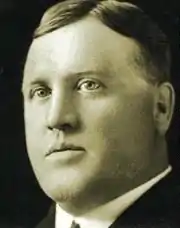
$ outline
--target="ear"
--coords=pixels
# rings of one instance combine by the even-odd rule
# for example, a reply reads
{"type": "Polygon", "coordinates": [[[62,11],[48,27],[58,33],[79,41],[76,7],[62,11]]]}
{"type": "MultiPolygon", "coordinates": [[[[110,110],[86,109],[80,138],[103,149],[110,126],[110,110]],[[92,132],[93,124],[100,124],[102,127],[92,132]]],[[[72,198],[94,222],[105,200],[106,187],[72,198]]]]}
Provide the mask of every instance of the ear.
{"type": "Polygon", "coordinates": [[[175,102],[175,93],[173,88],[171,84],[167,82],[166,82],[159,84],[156,88],[155,96],[154,109],[154,118],[156,127],[160,135],[165,135],[170,125],[172,118],[174,110],[175,102]]]}

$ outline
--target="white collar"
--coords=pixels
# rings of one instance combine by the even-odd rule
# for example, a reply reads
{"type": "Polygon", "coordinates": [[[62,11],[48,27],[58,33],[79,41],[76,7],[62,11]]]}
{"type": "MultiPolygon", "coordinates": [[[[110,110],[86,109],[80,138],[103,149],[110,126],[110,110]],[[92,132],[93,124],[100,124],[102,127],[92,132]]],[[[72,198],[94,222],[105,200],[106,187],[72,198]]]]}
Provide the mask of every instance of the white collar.
{"type": "Polygon", "coordinates": [[[66,212],[57,204],[56,207],[56,214],[55,227],[57,228],[61,227],[64,228],[68,228],[70,227],[73,220],[75,220],[81,227],[82,228],[90,228],[94,227],[99,228],[107,228],[127,209],[139,198],[146,192],[154,185],[162,179],[170,172],[171,172],[172,168],[170,165],[167,169],[155,177],[151,179],[147,182],[126,193],[123,195],[107,203],[96,208],[80,217],[74,217],[66,212]]]}

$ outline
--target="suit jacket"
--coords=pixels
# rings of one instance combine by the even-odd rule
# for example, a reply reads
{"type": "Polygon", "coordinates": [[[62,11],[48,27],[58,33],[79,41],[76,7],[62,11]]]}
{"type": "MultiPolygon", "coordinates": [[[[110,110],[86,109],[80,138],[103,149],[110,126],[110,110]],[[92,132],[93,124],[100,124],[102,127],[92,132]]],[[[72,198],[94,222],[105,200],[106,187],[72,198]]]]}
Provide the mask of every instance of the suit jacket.
{"type": "MultiPolygon", "coordinates": [[[[120,216],[109,228],[180,228],[180,180],[177,180],[177,177],[172,177],[174,176],[170,174],[154,186],[147,192],[137,201],[120,216]]],[[[55,204],[50,209],[49,213],[44,219],[36,228],[55,228],[55,204]]]]}
{"type": "Polygon", "coordinates": [[[6,221],[2,221],[0,218],[0,228],[23,228],[23,227],[16,225],[14,225],[6,221]]]}

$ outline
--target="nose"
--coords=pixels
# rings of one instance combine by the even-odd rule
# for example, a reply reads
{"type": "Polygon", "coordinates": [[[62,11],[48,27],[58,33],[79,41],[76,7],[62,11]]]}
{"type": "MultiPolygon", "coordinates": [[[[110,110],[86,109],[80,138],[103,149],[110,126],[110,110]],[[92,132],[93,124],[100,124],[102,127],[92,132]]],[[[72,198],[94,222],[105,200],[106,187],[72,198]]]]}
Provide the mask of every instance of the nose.
{"type": "Polygon", "coordinates": [[[52,95],[50,106],[50,107],[47,113],[47,126],[49,130],[57,129],[63,131],[71,130],[75,129],[78,125],[78,119],[77,114],[75,109],[75,105],[73,103],[73,99],[61,93],[61,94],[55,93],[57,94],[52,95]]]}

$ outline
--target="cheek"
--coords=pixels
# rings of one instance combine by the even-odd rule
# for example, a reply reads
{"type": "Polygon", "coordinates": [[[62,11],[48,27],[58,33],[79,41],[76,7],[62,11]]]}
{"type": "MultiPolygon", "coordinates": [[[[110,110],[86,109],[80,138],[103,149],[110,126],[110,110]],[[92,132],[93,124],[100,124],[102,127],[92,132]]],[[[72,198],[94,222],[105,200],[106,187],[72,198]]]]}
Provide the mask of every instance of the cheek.
{"type": "Polygon", "coordinates": [[[27,134],[33,134],[34,136],[38,136],[40,133],[40,128],[42,131],[42,127],[43,127],[45,122],[46,110],[43,106],[32,104],[26,104],[25,102],[24,109],[24,115],[26,131],[27,134]]]}
{"type": "Polygon", "coordinates": [[[39,125],[39,118],[35,117],[35,113],[27,112],[29,113],[25,113],[25,125],[26,139],[26,143],[28,156],[30,160],[32,167],[36,175],[36,177],[40,180],[38,181],[42,181],[46,172],[46,168],[44,165],[44,159],[43,161],[44,156],[43,155],[45,151],[44,144],[45,140],[40,130],[41,129],[39,125]]]}
{"type": "Polygon", "coordinates": [[[117,161],[116,160],[118,154],[117,152],[120,148],[119,141],[122,137],[121,134],[120,121],[121,119],[123,106],[122,106],[119,101],[117,105],[116,99],[110,98],[106,99],[100,99],[89,102],[80,110],[82,110],[81,114],[84,127],[83,142],[89,153],[88,161],[92,166],[101,167],[102,170],[105,166],[107,170],[109,168],[117,161]],[[90,162],[89,158],[90,159],[94,162],[90,162]]]}
{"type": "Polygon", "coordinates": [[[118,98],[107,99],[95,102],[89,104],[84,107],[83,112],[83,117],[84,123],[86,130],[86,136],[85,140],[88,143],[100,153],[100,151],[104,150],[108,153],[112,153],[114,151],[121,150],[121,156],[124,152],[125,156],[129,153],[131,154],[134,150],[137,154],[137,152],[148,146],[148,138],[150,140],[153,129],[153,125],[152,108],[151,102],[147,100],[137,99],[133,97],[127,97],[123,100],[118,98]]]}
{"type": "Polygon", "coordinates": [[[38,110],[38,111],[33,108],[34,107],[28,104],[25,104],[24,109],[25,130],[26,136],[26,141],[28,152],[30,159],[31,157],[33,158],[33,162],[38,161],[39,156],[40,158],[41,152],[44,146],[43,145],[45,141],[43,122],[44,122],[44,116],[42,110],[38,110]]]}

